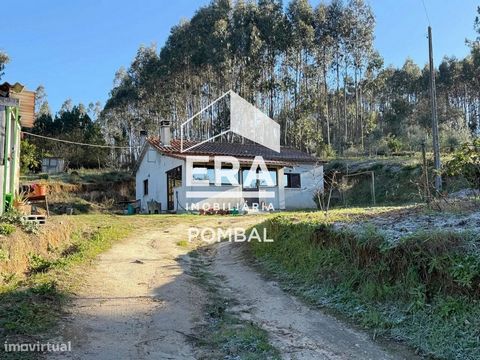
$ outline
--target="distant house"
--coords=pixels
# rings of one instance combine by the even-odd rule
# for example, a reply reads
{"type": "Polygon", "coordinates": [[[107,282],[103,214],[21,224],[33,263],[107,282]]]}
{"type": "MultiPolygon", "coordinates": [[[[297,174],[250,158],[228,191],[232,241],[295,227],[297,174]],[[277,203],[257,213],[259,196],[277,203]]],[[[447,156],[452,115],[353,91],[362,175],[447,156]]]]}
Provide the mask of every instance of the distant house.
{"type": "Polygon", "coordinates": [[[59,173],[63,172],[65,167],[65,161],[63,158],[57,157],[44,157],[42,160],[42,173],[52,174],[59,173]]]}
{"type": "Polygon", "coordinates": [[[0,203],[0,215],[10,206],[18,190],[19,184],[20,162],[20,135],[22,127],[29,128],[33,127],[34,121],[34,111],[35,93],[24,89],[24,86],[18,83],[12,85],[8,83],[4,83],[0,85],[0,203]]]}
{"type": "MultiPolygon", "coordinates": [[[[205,142],[186,152],[181,152],[180,140],[170,140],[169,128],[162,128],[162,139],[157,137],[146,139],[135,170],[136,180],[136,199],[140,202],[141,212],[150,213],[163,211],[176,212],[217,207],[226,208],[258,207],[260,210],[266,203],[271,204],[274,210],[302,209],[315,208],[314,192],[323,189],[323,167],[315,157],[297,150],[282,147],[279,153],[257,144],[245,144],[218,142],[205,142]],[[215,185],[214,156],[229,156],[237,158],[241,166],[238,173],[238,186],[221,181],[221,185],[215,185]],[[261,156],[264,160],[273,183],[268,186],[258,180],[245,183],[253,161],[256,156],[261,156]],[[203,180],[209,186],[187,186],[187,160],[188,156],[208,156],[209,162],[193,163],[192,167],[198,170],[195,180],[203,180]],[[268,198],[263,195],[269,194],[268,198]]],[[[194,143],[189,141],[184,147],[190,148],[194,143]]]]}

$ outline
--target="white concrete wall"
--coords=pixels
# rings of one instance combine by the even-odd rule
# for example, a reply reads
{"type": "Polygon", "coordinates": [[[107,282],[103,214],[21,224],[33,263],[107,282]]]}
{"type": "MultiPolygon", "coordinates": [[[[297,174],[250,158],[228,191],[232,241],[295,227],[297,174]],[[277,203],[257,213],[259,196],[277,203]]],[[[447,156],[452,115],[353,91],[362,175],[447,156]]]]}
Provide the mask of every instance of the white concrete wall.
{"type": "Polygon", "coordinates": [[[299,166],[283,168],[285,173],[300,173],[301,188],[294,189],[292,188],[284,188],[285,198],[285,207],[287,210],[292,209],[316,209],[317,207],[314,201],[314,194],[317,189],[323,190],[324,185],[323,172],[323,166],[319,165],[303,165],[299,166]]]}
{"type": "Polygon", "coordinates": [[[229,185],[217,186],[212,185],[208,186],[184,186],[181,190],[183,193],[182,197],[183,201],[180,202],[182,206],[192,209],[192,204],[198,205],[200,209],[208,203],[211,207],[218,206],[222,209],[226,209],[235,207],[239,204],[243,204],[242,191],[241,186],[227,186],[229,185]],[[224,192],[221,197],[216,198],[213,196],[209,198],[204,197],[192,196],[187,197],[187,193],[191,193],[188,195],[192,195],[199,192],[214,192],[220,194],[220,192],[224,192]],[[227,195],[231,194],[231,196],[227,195]]]}
{"type": "Polygon", "coordinates": [[[166,172],[181,165],[184,172],[184,161],[161,154],[149,145],[149,147],[136,173],[136,199],[141,201],[141,212],[148,212],[147,203],[149,201],[154,200],[161,203],[162,211],[167,211],[167,177],[166,172]],[[149,188],[148,195],[144,196],[143,191],[143,181],[147,179],[149,180],[149,188]]]}
{"type": "MultiPolygon", "coordinates": [[[[191,210],[193,204],[193,209],[213,208],[216,207],[219,209],[231,209],[235,207],[241,209],[244,205],[247,199],[243,195],[248,192],[242,190],[242,186],[226,186],[228,185],[218,186],[211,185],[209,186],[194,186],[178,188],[179,200],[180,205],[191,210]],[[192,192],[213,192],[218,193],[223,192],[222,197],[215,197],[216,194],[208,198],[206,197],[187,197],[187,195],[192,195],[192,192]],[[231,193],[231,197],[227,195],[231,193]]],[[[280,190],[276,187],[272,188],[261,188],[261,191],[272,192],[275,194],[273,198],[259,196],[259,206],[262,207],[262,203],[263,201],[266,210],[271,202],[274,210],[280,210],[278,196],[280,190]]]]}

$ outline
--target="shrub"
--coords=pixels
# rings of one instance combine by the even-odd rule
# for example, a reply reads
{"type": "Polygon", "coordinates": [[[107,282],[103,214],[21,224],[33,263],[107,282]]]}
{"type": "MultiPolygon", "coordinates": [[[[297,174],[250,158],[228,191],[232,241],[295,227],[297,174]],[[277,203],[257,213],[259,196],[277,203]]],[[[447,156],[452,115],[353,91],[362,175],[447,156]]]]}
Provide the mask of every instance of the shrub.
{"type": "Polygon", "coordinates": [[[7,250],[3,249],[0,248],[0,261],[4,261],[8,259],[9,258],[9,254],[7,250]]]}
{"type": "Polygon", "coordinates": [[[37,170],[41,163],[40,158],[40,153],[37,148],[35,144],[30,143],[26,140],[22,140],[21,143],[20,161],[21,165],[21,172],[25,174],[26,172],[37,170]]]}
{"type": "Polygon", "coordinates": [[[14,225],[7,223],[0,223],[0,235],[4,235],[6,236],[11,234],[15,231],[16,227],[14,225]]]}
{"type": "Polygon", "coordinates": [[[452,176],[461,175],[469,182],[471,186],[477,189],[480,189],[480,138],[473,141],[473,145],[468,144],[464,144],[460,150],[454,153],[453,158],[446,165],[446,170],[447,174],[452,176]]]}
{"type": "Polygon", "coordinates": [[[27,221],[22,214],[15,209],[11,209],[3,214],[0,218],[0,224],[16,225],[21,227],[23,231],[27,233],[36,234],[39,229],[39,225],[36,223],[27,221]]]}
{"type": "Polygon", "coordinates": [[[391,153],[396,153],[400,151],[403,145],[401,141],[399,139],[392,135],[389,135],[387,139],[387,144],[388,148],[391,153]]]}
{"type": "Polygon", "coordinates": [[[44,258],[40,255],[32,253],[29,256],[29,261],[30,265],[29,268],[29,272],[32,273],[46,272],[50,267],[54,265],[54,262],[51,261],[44,258]]]}

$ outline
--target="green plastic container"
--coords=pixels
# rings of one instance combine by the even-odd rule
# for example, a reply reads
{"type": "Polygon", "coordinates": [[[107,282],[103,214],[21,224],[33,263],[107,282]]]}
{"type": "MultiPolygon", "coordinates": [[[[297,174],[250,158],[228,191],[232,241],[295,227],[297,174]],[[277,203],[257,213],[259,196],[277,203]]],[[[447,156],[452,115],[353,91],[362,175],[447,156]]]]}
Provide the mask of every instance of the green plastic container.
{"type": "Polygon", "coordinates": [[[134,215],[135,213],[135,209],[133,205],[134,204],[128,204],[127,209],[127,214],[130,215],[134,215]]]}
{"type": "Polygon", "coordinates": [[[13,204],[13,195],[9,193],[8,192],[5,196],[5,211],[9,211],[12,208],[13,204]]]}

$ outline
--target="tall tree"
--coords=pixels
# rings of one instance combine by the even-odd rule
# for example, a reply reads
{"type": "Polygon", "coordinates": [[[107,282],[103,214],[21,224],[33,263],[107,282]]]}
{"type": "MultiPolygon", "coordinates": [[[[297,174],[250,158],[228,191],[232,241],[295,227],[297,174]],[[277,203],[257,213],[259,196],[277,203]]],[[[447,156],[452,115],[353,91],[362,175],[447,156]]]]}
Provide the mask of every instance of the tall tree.
{"type": "Polygon", "coordinates": [[[4,70],[5,66],[9,61],[10,60],[8,54],[2,51],[0,51],[0,79],[4,74],[4,70]]]}

